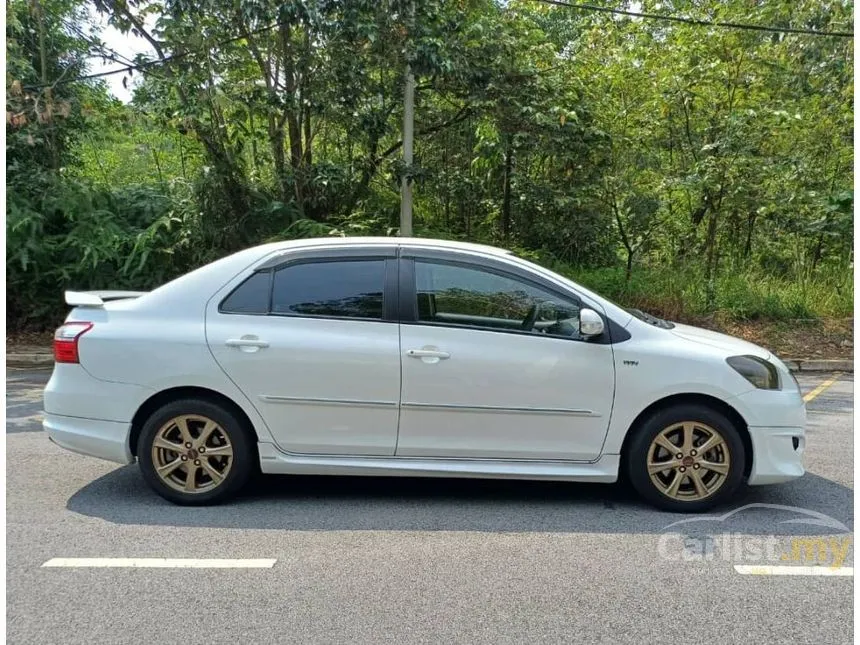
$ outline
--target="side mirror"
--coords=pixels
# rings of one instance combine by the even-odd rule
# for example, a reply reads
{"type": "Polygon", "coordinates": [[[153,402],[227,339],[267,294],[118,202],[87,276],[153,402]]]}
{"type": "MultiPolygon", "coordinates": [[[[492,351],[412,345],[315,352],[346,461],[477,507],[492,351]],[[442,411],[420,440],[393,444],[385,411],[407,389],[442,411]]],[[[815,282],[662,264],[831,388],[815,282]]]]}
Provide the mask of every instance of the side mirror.
{"type": "Polygon", "coordinates": [[[582,337],[587,338],[597,336],[603,333],[604,329],[603,320],[597,312],[591,309],[584,308],[579,311],[580,321],[580,327],[579,332],[582,337]]]}

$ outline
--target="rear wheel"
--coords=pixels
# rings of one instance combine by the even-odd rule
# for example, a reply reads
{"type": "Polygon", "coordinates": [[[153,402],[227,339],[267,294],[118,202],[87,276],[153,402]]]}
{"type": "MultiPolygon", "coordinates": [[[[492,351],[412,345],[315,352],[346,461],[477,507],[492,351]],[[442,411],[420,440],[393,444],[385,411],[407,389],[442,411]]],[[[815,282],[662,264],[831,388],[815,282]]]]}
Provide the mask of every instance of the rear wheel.
{"type": "Polygon", "coordinates": [[[743,443],[739,433],[730,420],[720,413],[707,407],[693,404],[682,404],[657,412],[645,421],[630,442],[626,457],[627,473],[635,489],[646,501],[665,510],[685,512],[699,512],[707,510],[727,500],[738,488],[742,482],[746,456],[743,443]]]}
{"type": "Polygon", "coordinates": [[[158,494],[172,502],[184,505],[199,505],[219,503],[234,495],[246,483],[253,471],[253,449],[248,430],[230,411],[219,405],[206,400],[188,399],[169,403],[152,415],[143,426],[138,443],[138,457],[142,473],[146,481],[158,494]]]}

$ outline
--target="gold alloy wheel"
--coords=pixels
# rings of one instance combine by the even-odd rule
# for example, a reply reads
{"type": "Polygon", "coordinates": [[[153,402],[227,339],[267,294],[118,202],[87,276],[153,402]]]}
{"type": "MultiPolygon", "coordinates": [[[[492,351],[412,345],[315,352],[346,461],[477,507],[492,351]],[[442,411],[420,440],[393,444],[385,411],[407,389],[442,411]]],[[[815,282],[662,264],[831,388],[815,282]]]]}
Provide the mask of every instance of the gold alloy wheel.
{"type": "Polygon", "coordinates": [[[685,501],[699,501],[711,496],[724,484],[730,471],[731,457],[729,447],[723,436],[715,429],[702,423],[691,421],[685,421],[670,425],[661,431],[650,444],[647,455],[647,466],[649,477],[657,489],[670,498],[685,501]]]}
{"type": "Polygon", "coordinates": [[[222,483],[229,473],[233,462],[233,447],[227,435],[215,421],[200,415],[182,415],[174,418],[163,425],[157,432],[151,448],[152,460],[156,472],[163,482],[177,491],[195,494],[212,490],[222,483]]]}

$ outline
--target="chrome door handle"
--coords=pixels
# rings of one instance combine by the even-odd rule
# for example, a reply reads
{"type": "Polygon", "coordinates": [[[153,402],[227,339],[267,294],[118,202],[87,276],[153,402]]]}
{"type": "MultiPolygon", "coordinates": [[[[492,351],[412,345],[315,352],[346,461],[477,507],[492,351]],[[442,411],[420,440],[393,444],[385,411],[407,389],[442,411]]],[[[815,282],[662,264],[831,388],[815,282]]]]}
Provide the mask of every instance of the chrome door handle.
{"type": "Polygon", "coordinates": [[[435,359],[437,360],[450,358],[450,353],[433,349],[411,349],[406,351],[407,356],[422,359],[435,359]]]}
{"type": "Polygon", "coordinates": [[[228,346],[233,347],[251,347],[264,348],[269,346],[269,342],[261,340],[240,338],[241,339],[229,339],[224,343],[228,346]]]}
{"type": "Polygon", "coordinates": [[[253,337],[249,337],[245,336],[237,339],[229,339],[225,341],[225,345],[229,347],[234,347],[238,348],[242,351],[249,352],[254,352],[260,349],[269,347],[269,342],[253,337]]]}

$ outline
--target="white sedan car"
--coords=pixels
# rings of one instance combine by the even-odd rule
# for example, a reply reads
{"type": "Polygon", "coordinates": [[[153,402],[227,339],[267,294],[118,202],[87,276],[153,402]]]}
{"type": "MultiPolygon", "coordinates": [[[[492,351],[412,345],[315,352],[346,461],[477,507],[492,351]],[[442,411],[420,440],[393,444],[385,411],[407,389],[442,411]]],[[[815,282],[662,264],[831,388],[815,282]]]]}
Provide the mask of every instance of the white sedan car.
{"type": "Polygon", "coordinates": [[[796,380],[781,361],[764,349],[741,340],[624,309],[557,274],[494,247],[405,237],[294,240],[251,248],[202,267],[151,292],[66,292],[73,309],[54,337],[55,368],[44,393],[44,426],[51,440],[69,450],[125,464],[138,461],[146,482],[160,495],[178,504],[211,504],[233,496],[258,467],[264,473],[459,477],[611,482],[624,475],[647,502],[671,511],[702,511],[731,498],[744,482],[753,485],[782,483],[803,475],[805,408],[796,380]]]}

